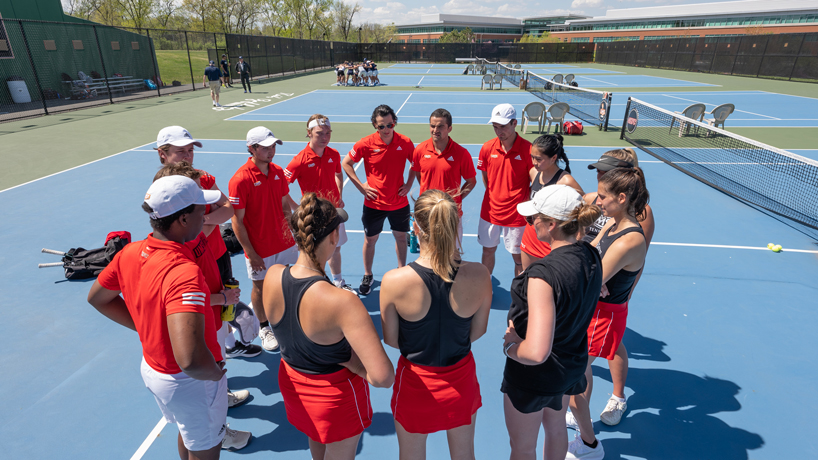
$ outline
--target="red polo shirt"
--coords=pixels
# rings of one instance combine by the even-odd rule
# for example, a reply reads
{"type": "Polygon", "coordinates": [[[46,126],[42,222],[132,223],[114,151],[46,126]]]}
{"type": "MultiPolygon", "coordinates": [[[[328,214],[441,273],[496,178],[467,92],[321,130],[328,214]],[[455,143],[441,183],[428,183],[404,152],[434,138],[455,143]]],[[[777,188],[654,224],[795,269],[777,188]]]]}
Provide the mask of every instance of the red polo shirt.
{"type": "Polygon", "coordinates": [[[525,218],[517,212],[516,205],[530,199],[530,180],[529,171],[533,165],[530,153],[531,143],[518,134],[510,152],[505,152],[499,139],[495,138],[485,143],[480,150],[477,169],[486,172],[488,185],[485,192],[481,212],[481,219],[496,225],[515,227],[526,226],[525,218]]]}
{"type": "MultiPolygon", "coordinates": [[[[205,236],[202,231],[197,238],[186,243],[187,248],[191,250],[195,262],[202,272],[207,286],[209,294],[219,294],[223,288],[220,271],[215,257],[210,247],[209,237],[205,236]]],[[[222,305],[211,306],[214,314],[214,324],[217,331],[222,327],[221,313],[222,305]]]]}
{"type": "Polygon", "coordinates": [[[318,196],[329,200],[337,207],[340,203],[339,191],[335,179],[335,175],[342,172],[340,156],[338,151],[329,147],[325,148],[322,156],[318,156],[312,149],[308,143],[306,147],[294,157],[284,170],[288,183],[293,183],[297,180],[301,189],[302,195],[308,192],[315,192],[318,196]]]}
{"type": "Polygon", "coordinates": [[[388,211],[399,209],[408,206],[408,200],[406,196],[398,196],[398,189],[405,184],[404,172],[407,161],[411,161],[414,145],[409,138],[394,131],[392,142],[388,145],[384,144],[377,132],[358,141],[349,153],[354,163],[364,159],[366,179],[367,184],[378,191],[378,197],[374,200],[365,199],[364,205],[374,209],[388,211]]]}
{"type": "Polygon", "coordinates": [[[254,250],[262,258],[270,257],[292,247],[295,243],[284,217],[282,205],[282,198],[289,193],[289,186],[282,168],[272,163],[269,164],[268,175],[263,174],[251,159],[239,168],[229,182],[229,199],[234,209],[246,209],[243,222],[254,250]]]}
{"type": "Polygon", "coordinates": [[[420,173],[420,194],[430,189],[442,190],[452,195],[459,208],[462,202],[462,198],[459,194],[461,184],[463,179],[471,179],[475,177],[476,173],[472,159],[468,151],[450,138],[447,146],[441,153],[437,153],[432,139],[425,141],[417,146],[413,153],[411,164],[411,169],[420,173]]]}
{"type": "MultiPolygon", "coordinates": [[[[222,256],[227,251],[226,246],[222,237],[218,226],[217,225],[207,237],[210,244],[210,249],[216,259],[222,256]]],[[[215,177],[202,170],[199,170],[202,174],[199,179],[200,185],[203,190],[213,190],[216,185],[215,177]]],[[[210,213],[211,209],[210,205],[207,205],[206,215],[210,213]]]]}
{"type": "Polygon", "coordinates": [[[131,243],[121,250],[99,276],[98,281],[103,288],[114,291],[120,291],[136,327],[143,349],[143,356],[152,369],[164,374],[174,374],[182,372],[175,360],[167,326],[167,317],[172,314],[184,312],[198,313],[205,315],[205,340],[216,361],[222,361],[221,350],[217,340],[213,311],[209,306],[210,296],[204,276],[194,261],[194,256],[190,249],[183,244],[155,239],[151,234],[144,240],[131,243]]]}

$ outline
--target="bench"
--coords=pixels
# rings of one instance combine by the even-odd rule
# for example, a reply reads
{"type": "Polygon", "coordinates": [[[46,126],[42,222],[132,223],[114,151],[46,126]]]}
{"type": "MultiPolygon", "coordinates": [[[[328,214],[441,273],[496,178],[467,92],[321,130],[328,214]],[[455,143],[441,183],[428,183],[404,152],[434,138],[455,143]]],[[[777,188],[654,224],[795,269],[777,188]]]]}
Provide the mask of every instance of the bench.
{"type": "Polygon", "coordinates": [[[457,58],[455,59],[456,63],[465,62],[477,62],[477,58],[457,58]]]}
{"type": "Polygon", "coordinates": [[[128,76],[122,77],[109,77],[106,82],[106,78],[95,78],[90,81],[86,80],[81,80],[63,81],[63,85],[68,85],[72,99],[84,99],[90,97],[95,97],[98,95],[107,94],[110,87],[112,94],[120,90],[124,96],[128,91],[136,91],[146,88],[145,80],[128,76]]]}

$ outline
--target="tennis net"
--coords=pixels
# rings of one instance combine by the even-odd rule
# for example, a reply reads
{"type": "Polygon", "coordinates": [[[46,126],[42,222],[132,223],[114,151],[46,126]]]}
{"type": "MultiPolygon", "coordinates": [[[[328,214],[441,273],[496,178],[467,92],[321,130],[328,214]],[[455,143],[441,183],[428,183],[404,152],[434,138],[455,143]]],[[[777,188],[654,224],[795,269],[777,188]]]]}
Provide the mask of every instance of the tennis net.
{"type": "Polygon", "coordinates": [[[569,113],[590,124],[599,126],[599,130],[607,130],[609,122],[609,115],[612,97],[612,93],[599,91],[557,83],[548,78],[541,76],[529,71],[526,88],[529,92],[550,103],[563,102],[567,103],[570,107],[569,113]]]}
{"type": "Polygon", "coordinates": [[[800,225],[793,227],[818,240],[818,161],[814,160],[725,131],[634,98],[629,98],[620,137],[673,167],[723,192],[757,207],[788,219],[800,225]]]}
{"type": "Polygon", "coordinates": [[[498,63],[497,63],[492,71],[497,75],[501,75],[505,80],[518,87],[520,84],[520,80],[524,78],[525,73],[523,70],[517,69],[498,63]]]}

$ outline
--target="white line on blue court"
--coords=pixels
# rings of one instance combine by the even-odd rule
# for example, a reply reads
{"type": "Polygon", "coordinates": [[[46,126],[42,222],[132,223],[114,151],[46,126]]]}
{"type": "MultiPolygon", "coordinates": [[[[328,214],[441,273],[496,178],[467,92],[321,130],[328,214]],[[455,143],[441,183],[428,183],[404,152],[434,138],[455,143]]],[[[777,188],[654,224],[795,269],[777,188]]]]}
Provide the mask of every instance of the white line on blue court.
{"type": "Polygon", "coordinates": [[[589,80],[594,81],[605,84],[613,86],[620,86],[617,84],[608,82],[592,78],[588,77],[587,77],[583,75],[581,79],[584,80],[589,80]]]}
{"type": "Polygon", "coordinates": [[[289,101],[304,96],[313,92],[317,91],[319,90],[314,90],[309,92],[299,95],[278,101],[271,104],[259,107],[256,109],[245,112],[243,112],[232,117],[227,118],[223,121],[230,121],[231,119],[241,115],[246,115],[258,110],[267,108],[282,102],[289,101]]]}
{"type": "Polygon", "coordinates": [[[405,105],[408,101],[410,97],[411,97],[413,93],[410,93],[409,95],[399,109],[397,110],[396,115],[400,112],[400,111],[405,105]]]}
{"type": "Polygon", "coordinates": [[[131,458],[130,460],[140,460],[144,455],[150,447],[155,439],[159,436],[161,432],[167,423],[166,419],[162,417],[154,428],[143,442],[138,449],[131,458]]]}
{"type": "Polygon", "coordinates": [[[417,86],[420,86],[420,84],[423,80],[425,77],[425,76],[421,78],[417,84],[417,86]]]}

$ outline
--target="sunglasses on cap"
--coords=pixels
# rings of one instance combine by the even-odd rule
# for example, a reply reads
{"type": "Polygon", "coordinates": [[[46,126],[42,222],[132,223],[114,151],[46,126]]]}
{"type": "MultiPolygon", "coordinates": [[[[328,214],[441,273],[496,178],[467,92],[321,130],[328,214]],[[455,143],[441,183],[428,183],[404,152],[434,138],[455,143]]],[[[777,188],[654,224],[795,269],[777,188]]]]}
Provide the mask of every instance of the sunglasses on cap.
{"type": "Polygon", "coordinates": [[[390,123],[386,125],[378,125],[377,128],[379,130],[388,129],[392,129],[395,125],[395,123],[390,123]]]}

